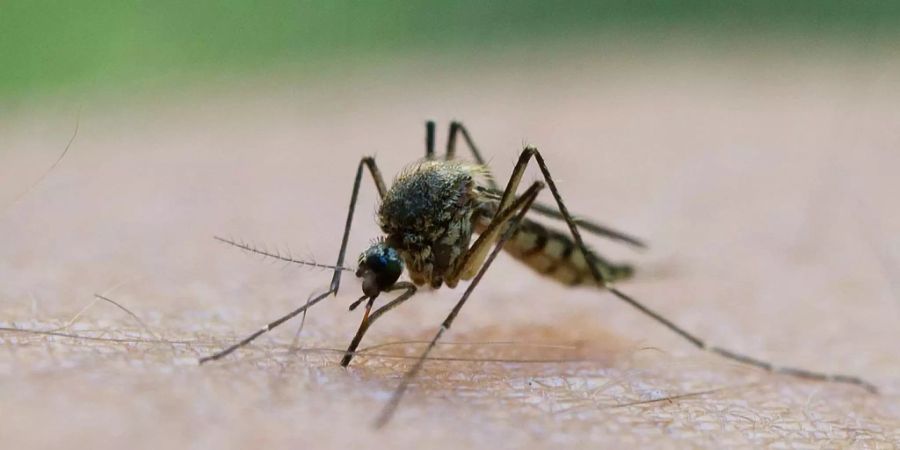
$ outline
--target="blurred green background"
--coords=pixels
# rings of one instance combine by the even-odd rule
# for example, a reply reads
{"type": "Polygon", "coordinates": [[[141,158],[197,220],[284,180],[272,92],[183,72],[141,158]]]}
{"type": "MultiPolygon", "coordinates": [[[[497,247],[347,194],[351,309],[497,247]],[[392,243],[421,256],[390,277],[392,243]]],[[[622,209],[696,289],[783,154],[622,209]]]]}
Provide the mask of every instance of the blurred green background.
{"type": "Polygon", "coordinates": [[[675,38],[688,41],[690,46],[728,51],[728,46],[758,42],[769,48],[796,43],[861,52],[893,42],[900,32],[900,1],[813,1],[625,0],[556,2],[543,0],[499,1],[462,0],[445,2],[268,0],[258,2],[226,0],[82,1],[0,0],[0,101],[10,102],[35,97],[113,90],[138,90],[276,70],[309,73],[347,65],[383,64],[384,58],[415,53],[450,58],[473,54],[490,55],[514,48],[589,43],[593,39],[627,41],[651,47],[675,38]]]}

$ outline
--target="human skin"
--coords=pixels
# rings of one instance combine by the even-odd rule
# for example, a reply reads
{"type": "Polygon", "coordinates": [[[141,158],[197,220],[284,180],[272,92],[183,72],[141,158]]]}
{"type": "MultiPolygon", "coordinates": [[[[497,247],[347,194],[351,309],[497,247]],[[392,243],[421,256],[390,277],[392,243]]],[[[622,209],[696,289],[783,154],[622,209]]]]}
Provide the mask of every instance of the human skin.
{"type": "MultiPolygon", "coordinates": [[[[193,93],[97,102],[80,112],[81,129],[69,155],[43,183],[0,214],[0,310],[4,327],[101,338],[96,341],[2,330],[0,439],[11,447],[121,448],[289,446],[415,448],[574,446],[895,448],[900,440],[898,331],[900,271],[896,168],[900,166],[895,120],[900,112],[900,80],[882,59],[864,64],[765,57],[746,67],[740,58],[631,61],[623,55],[602,62],[576,57],[526,72],[514,65],[478,69],[421,68],[413,62],[342,79],[260,80],[193,93]],[[590,288],[565,288],[506,257],[499,257],[411,389],[387,429],[373,431],[370,424],[414,356],[433,334],[463,289],[423,292],[373,325],[362,347],[396,342],[356,357],[348,370],[337,364],[361,317],[346,307],[361,294],[351,273],[346,274],[339,294],[312,309],[292,351],[299,318],[222,361],[198,367],[195,359],[220,349],[302,303],[329,282],[331,273],[269,263],[213,241],[212,235],[233,237],[330,264],[336,256],[356,164],[362,155],[374,155],[387,178],[424,153],[424,119],[465,121],[502,185],[524,143],[540,147],[572,211],[647,239],[651,249],[638,253],[592,238],[601,253],[637,264],[637,277],[619,287],[712,343],[782,364],[862,376],[882,388],[877,397],[853,386],[808,382],[740,366],[702,353],[608,294],[590,288]],[[142,323],[106,301],[92,303],[98,292],[132,311],[142,323]]],[[[0,204],[8,205],[66,144],[77,110],[35,109],[5,113],[0,204]]],[[[377,234],[373,184],[365,179],[346,261],[352,261],[377,234]]]]}

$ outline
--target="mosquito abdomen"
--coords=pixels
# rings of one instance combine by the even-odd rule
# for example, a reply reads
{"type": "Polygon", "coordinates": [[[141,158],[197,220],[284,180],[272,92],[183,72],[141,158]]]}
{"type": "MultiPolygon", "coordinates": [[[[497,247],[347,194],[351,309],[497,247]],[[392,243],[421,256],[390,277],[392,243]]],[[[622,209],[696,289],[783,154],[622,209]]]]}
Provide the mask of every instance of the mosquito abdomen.
{"type": "Polygon", "coordinates": [[[633,275],[633,266],[614,264],[591,252],[585,257],[571,237],[567,234],[554,230],[527,218],[523,218],[519,225],[504,245],[504,250],[516,259],[527,265],[540,274],[550,277],[566,285],[594,284],[589,264],[593,264],[607,281],[613,282],[629,278],[633,275]]]}

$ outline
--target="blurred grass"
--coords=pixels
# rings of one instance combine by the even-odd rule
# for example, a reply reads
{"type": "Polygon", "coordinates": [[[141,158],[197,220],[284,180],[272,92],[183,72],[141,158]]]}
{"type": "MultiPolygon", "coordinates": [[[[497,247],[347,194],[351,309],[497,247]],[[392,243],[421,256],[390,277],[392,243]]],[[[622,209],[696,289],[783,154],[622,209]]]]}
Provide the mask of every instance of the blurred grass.
{"type": "Polygon", "coordinates": [[[460,0],[449,2],[271,0],[256,2],[231,0],[157,1],[136,0],[100,1],[0,0],[0,100],[106,89],[139,89],[208,77],[261,71],[288,66],[301,72],[314,72],[334,63],[361,65],[383,62],[385,58],[407,54],[434,53],[440,55],[483,54],[510,48],[582,40],[601,35],[653,43],[666,40],[669,35],[688,33],[698,46],[766,39],[782,42],[797,40],[863,48],[875,37],[896,37],[900,22],[900,2],[883,0],[861,1],[762,0],[758,1],[682,0],[624,0],[551,2],[543,0],[497,1],[460,0]]]}

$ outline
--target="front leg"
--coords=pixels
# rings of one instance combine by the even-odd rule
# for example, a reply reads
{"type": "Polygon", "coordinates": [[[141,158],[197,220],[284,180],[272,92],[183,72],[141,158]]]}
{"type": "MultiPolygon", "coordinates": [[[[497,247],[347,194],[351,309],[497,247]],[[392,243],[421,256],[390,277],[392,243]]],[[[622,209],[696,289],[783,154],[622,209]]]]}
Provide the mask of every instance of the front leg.
{"type": "Polygon", "coordinates": [[[347,367],[355,354],[358,347],[364,335],[372,324],[383,314],[409,299],[416,293],[417,289],[414,284],[407,282],[398,282],[388,290],[391,291],[405,289],[405,292],[393,300],[376,310],[370,314],[371,309],[374,302],[374,297],[367,302],[364,315],[357,332],[346,351],[340,363],[342,367],[347,367]]]}

